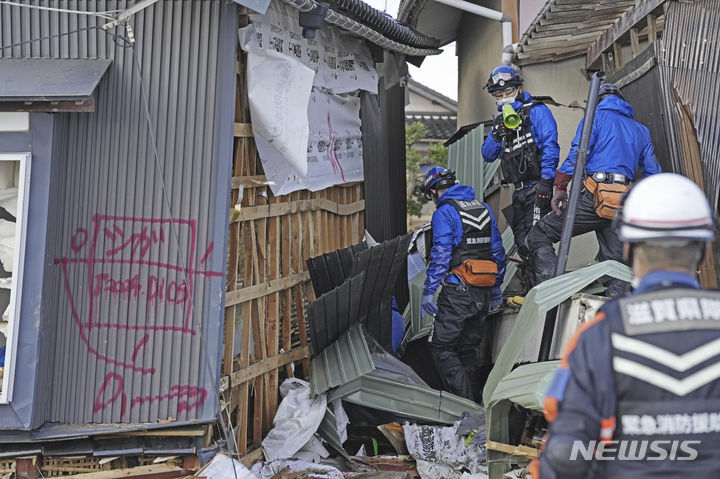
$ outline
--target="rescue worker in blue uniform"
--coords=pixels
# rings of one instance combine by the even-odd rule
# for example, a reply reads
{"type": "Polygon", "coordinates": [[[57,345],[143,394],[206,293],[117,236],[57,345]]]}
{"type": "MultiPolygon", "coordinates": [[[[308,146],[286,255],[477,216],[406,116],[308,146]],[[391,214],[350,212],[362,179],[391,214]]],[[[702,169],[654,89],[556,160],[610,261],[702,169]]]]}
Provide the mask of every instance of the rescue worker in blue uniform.
{"type": "MultiPolygon", "coordinates": [[[[520,257],[527,263],[529,253],[525,241],[526,236],[533,224],[540,218],[549,212],[555,174],[559,159],[558,131],[556,122],[548,107],[536,100],[523,89],[523,80],[513,68],[508,66],[499,66],[493,70],[484,88],[496,99],[497,108],[500,113],[495,117],[492,128],[482,146],[482,156],[486,162],[492,162],[501,157],[502,182],[515,185],[512,200],[512,214],[509,222],[520,257]],[[503,122],[502,107],[509,102],[521,119],[521,125],[515,129],[508,129],[503,122]]],[[[525,267],[526,285],[528,289],[537,283],[533,276],[533,269],[525,267]]]]}
{"type": "Polygon", "coordinates": [[[630,296],[609,301],[571,338],[545,398],[545,413],[551,425],[540,460],[532,465],[534,477],[544,479],[604,478],[621,479],[677,478],[716,479],[720,468],[720,339],[720,292],[700,289],[695,274],[714,237],[715,218],[701,189],[686,177],[663,172],[640,181],[630,192],[625,202],[619,227],[625,257],[632,265],[635,289],[630,296]]]}
{"type": "Polygon", "coordinates": [[[486,316],[491,307],[500,305],[502,298],[500,287],[505,273],[506,257],[497,223],[491,210],[486,204],[475,199],[473,187],[457,184],[455,172],[442,167],[436,167],[429,171],[421,187],[423,194],[438,206],[432,217],[432,245],[422,301],[423,314],[434,315],[434,328],[429,339],[433,359],[448,391],[471,400],[479,397],[478,375],[483,345],[488,346],[484,333],[486,316]],[[433,296],[442,283],[442,287],[435,305],[433,296]]]}
{"type": "MultiPolygon", "coordinates": [[[[613,260],[622,261],[622,245],[610,223],[622,195],[628,189],[639,167],[645,177],[661,172],[648,129],[633,119],[634,109],[623,97],[616,85],[607,83],[600,86],[597,110],[593,124],[585,168],[586,178],[579,197],[573,228],[572,237],[594,230],[599,244],[598,261],[613,260]],[[600,191],[613,191],[600,197],[607,199],[598,211],[600,191]]],[[[560,240],[566,216],[567,186],[574,172],[583,122],[581,120],[567,158],[555,175],[554,192],[551,204],[554,214],[544,216],[531,230],[526,239],[531,255],[530,263],[538,283],[554,277],[558,257],[552,244],[560,240]]],[[[627,283],[612,278],[607,285],[607,296],[617,297],[626,293],[628,289],[627,283]]]]}

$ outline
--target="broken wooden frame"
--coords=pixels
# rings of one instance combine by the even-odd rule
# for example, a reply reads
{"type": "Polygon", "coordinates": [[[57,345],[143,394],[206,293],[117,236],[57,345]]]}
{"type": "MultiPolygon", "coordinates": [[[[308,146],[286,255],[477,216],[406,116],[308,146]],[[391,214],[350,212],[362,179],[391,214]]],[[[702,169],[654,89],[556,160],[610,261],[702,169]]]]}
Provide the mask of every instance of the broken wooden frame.
{"type": "MultiPolygon", "coordinates": [[[[305,265],[308,258],[358,243],[364,235],[364,196],[362,183],[354,183],[328,188],[317,192],[301,191],[278,197],[273,196],[261,169],[251,128],[246,79],[246,53],[238,50],[234,159],[231,193],[224,346],[221,386],[222,414],[234,437],[229,439],[231,448],[236,444],[238,455],[243,456],[259,444],[271,427],[278,404],[278,386],[281,378],[294,376],[293,362],[301,362],[303,376],[308,374],[310,352],[306,326],[306,306],[315,297],[305,265]]],[[[240,27],[248,24],[247,11],[241,12],[239,22],[240,27]]]]}

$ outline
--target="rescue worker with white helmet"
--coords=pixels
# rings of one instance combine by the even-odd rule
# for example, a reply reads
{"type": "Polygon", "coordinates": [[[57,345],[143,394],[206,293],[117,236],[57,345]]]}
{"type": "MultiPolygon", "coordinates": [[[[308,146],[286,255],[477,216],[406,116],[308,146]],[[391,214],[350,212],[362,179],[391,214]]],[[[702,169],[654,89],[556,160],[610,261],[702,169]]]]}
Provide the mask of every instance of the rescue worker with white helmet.
{"type": "Polygon", "coordinates": [[[698,268],[714,237],[715,216],[701,189],[690,180],[677,174],[661,173],[642,180],[630,190],[617,223],[625,257],[632,266],[635,290],[630,296],[609,301],[571,338],[545,398],[545,414],[551,425],[542,456],[531,467],[535,478],[548,479],[596,478],[633,479],[683,477],[698,479],[717,478],[720,467],[720,309],[720,292],[701,289],[696,278],[698,268]]]}
{"type": "MultiPolygon", "coordinates": [[[[499,113],[494,119],[492,128],[482,146],[482,156],[486,162],[492,162],[500,158],[504,183],[514,185],[512,200],[512,215],[508,215],[508,222],[513,232],[515,244],[522,259],[527,262],[529,251],[524,240],[534,222],[549,212],[555,174],[559,159],[558,131],[556,122],[549,108],[531,96],[523,87],[523,79],[511,66],[499,66],[492,71],[484,87],[495,99],[499,113]],[[507,128],[504,123],[502,108],[509,103],[520,118],[520,125],[514,129],[507,128]]],[[[525,285],[528,290],[538,282],[533,276],[535,272],[530,268],[525,268],[526,281],[525,285]]]]}

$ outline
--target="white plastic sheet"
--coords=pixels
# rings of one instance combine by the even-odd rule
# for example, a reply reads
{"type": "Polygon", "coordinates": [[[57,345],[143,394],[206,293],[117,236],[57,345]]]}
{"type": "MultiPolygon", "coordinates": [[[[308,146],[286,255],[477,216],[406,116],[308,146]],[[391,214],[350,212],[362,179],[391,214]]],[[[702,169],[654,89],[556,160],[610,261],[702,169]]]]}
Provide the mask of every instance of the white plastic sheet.
{"type": "Polygon", "coordinates": [[[456,435],[457,423],[451,427],[433,426],[420,426],[406,423],[403,427],[407,447],[410,454],[417,460],[418,472],[422,478],[428,478],[443,477],[449,479],[475,479],[486,478],[487,469],[484,464],[486,453],[484,446],[473,445],[465,446],[465,437],[456,435]]]}
{"type": "Polygon", "coordinates": [[[343,479],[344,477],[341,471],[334,467],[327,465],[318,464],[297,460],[280,460],[264,464],[258,463],[253,466],[251,470],[255,474],[261,479],[270,479],[274,477],[279,473],[286,471],[281,477],[294,472],[304,472],[310,474],[313,479],[343,479]]]}
{"type": "Polygon", "coordinates": [[[257,476],[252,473],[242,464],[238,461],[230,458],[229,456],[222,454],[218,454],[196,475],[201,478],[212,479],[257,479],[257,476]],[[232,470],[234,466],[235,471],[232,470]]]}
{"type": "Polygon", "coordinates": [[[317,430],[325,414],[327,403],[326,395],[311,396],[309,383],[300,379],[292,378],[284,381],[280,387],[280,392],[283,398],[279,406],[273,422],[274,426],[262,442],[265,458],[269,462],[293,457],[313,436],[317,430]]]}

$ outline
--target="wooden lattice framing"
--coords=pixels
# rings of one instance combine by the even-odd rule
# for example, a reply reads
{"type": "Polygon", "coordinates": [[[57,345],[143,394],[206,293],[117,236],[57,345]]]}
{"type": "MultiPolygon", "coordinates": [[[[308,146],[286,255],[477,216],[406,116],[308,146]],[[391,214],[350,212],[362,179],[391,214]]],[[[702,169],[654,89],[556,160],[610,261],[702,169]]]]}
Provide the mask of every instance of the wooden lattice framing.
{"type": "MultiPolygon", "coordinates": [[[[246,81],[246,54],[240,50],[237,68],[237,87],[234,161],[231,196],[224,345],[221,388],[225,416],[233,427],[239,455],[243,456],[258,445],[271,427],[278,403],[278,386],[283,377],[302,376],[308,374],[310,353],[305,315],[307,305],[314,297],[305,262],[307,258],[358,243],[364,234],[364,200],[362,183],[346,184],[315,192],[301,191],[278,197],[274,196],[265,182],[251,130],[246,81]],[[239,351],[234,348],[236,330],[240,334],[239,351]],[[293,369],[296,362],[302,372],[293,369]]],[[[241,12],[239,26],[248,25],[247,13],[241,12]]]]}

